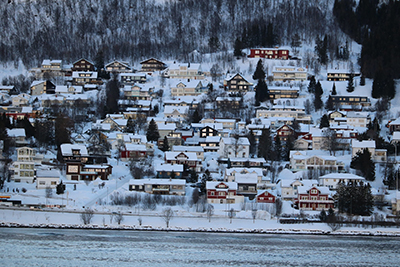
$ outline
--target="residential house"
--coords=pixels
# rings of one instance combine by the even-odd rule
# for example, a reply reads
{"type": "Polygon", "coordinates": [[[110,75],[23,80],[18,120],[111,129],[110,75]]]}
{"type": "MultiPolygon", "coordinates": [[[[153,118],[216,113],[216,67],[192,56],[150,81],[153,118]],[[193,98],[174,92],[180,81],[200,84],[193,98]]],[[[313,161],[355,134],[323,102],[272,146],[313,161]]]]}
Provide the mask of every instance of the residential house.
{"type": "Polygon", "coordinates": [[[282,200],[289,200],[293,201],[298,198],[298,188],[304,186],[309,188],[313,186],[317,186],[318,182],[315,180],[298,180],[294,179],[296,180],[281,180],[280,182],[281,190],[281,194],[282,200]]]}
{"type": "Polygon", "coordinates": [[[310,187],[304,186],[298,186],[298,193],[296,201],[295,199],[295,204],[299,209],[304,210],[329,210],[330,208],[334,209],[334,203],[333,199],[330,195],[330,190],[326,187],[322,187],[314,186],[310,187]]]}
{"type": "Polygon", "coordinates": [[[98,82],[98,72],[92,71],[75,71],[73,72],[72,73],[72,83],[73,85],[77,85],[94,84],[98,82]]]}
{"type": "Polygon", "coordinates": [[[166,64],[163,62],[154,58],[151,58],[140,62],[141,66],[141,70],[140,71],[144,72],[148,72],[161,71],[167,68],[166,64]]]}
{"type": "Polygon", "coordinates": [[[61,72],[62,70],[62,60],[56,60],[44,59],[41,65],[41,71],[44,72],[61,72]]]}
{"type": "Polygon", "coordinates": [[[257,178],[257,182],[258,184],[262,183],[263,174],[263,170],[260,168],[226,168],[225,171],[224,177],[224,181],[230,182],[234,182],[236,181],[235,178],[237,174],[253,176],[256,176],[257,178]]]}
{"type": "Polygon", "coordinates": [[[115,72],[120,73],[132,72],[132,68],[130,67],[128,62],[119,61],[115,60],[115,61],[109,63],[105,65],[105,69],[107,72],[111,72],[111,73],[115,72]]]}
{"type": "Polygon", "coordinates": [[[12,106],[17,107],[27,106],[29,105],[29,101],[31,96],[30,95],[25,93],[22,93],[11,97],[12,105],[12,106]]]}
{"type": "Polygon", "coordinates": [[[289,59],[289,50],[287,49],[273,48],[251,48],[250,51],[250,55],[247,56],[250,58],[257,58],[276,59],[280,59],[285,60],[289,59]]]}
{"type": "Polygon", "coordinates": [[[400,118],[397,118],[397,119],[390,121],[388,125],[389,127],[390,134],[394,134],[392,133],[396,131],[396,132],[400,131],[400,118]]]}
{"type": "Polygon", "coordinates": [[[83,163],[87,162],[88,160],[89,155],[87,149],[85,145],[77,144],[61,144],[60,146],[60,150],[61,156],[64,162],[73,161],[79,161],[83,163]]]}
{"type": "Polygon", "coordinates": [[[112,166],[105,164],[90,164],[85,165],[78,161],[71,161],[67,163],[66,174],[66,178],[69,180],[81,181],[79,180],[93,181],[99,178],[102,180],[107,180],[112,173],[112,166]]]}
{"type": "Polygon", "coordinates": [[[174,195],[185,196],[186,180],[184,179],[131,179],[129,183],[129,190],[132,191],[145,192],[151,194],[174,195]]]}
{"type": "Polygon", "coordinates": [[[95,69],[95,67],[93,63],[83,58],[80,59],[76,61],[71,65],[73,65],[71,69],[73,71],[94,71],[95,69]]]}
{"type": "Polygon", "coordinates": [[[132,159],[136,159],[143,158],[147,157],[148,153],[148,149],[147,149],[146,145],[142,144],[133,144],[127,143],[123,145],[120,150],[120,157],[122,161],[127,161],[132,159]]]}
{"type": "Polygon", "coordinates": [[[217,97],[216,100],[216,106],[218,110],[225,111],[234,111],[243,108],[243,98],[241,97],[232,97],[226,96],[224,97],[217,97]]]}
{"type": "Polygon", "coordinates": [[[166,163],[175,164],[179,164],[184,165],[193,170],[197,172],[200,172],[202,168],[202,164],[200,159],[198,159],[196,153],[194,152],[180,152],[167,151],[165,154],[164,159],[166,163]]]}
{"type": "Polygon", "coordinates": [[[348,113],[347,111],[346,121],[347,125],[349,125],[355,127],[367,127],[371,120],[371,119],[368,112],[359,112],[349,111],[348,113]]]}
{"type": "Polygon", "coordinates": [[[182,96],[196,96],[206,91],[203,90],[204,87],[201,81],[196,80],[192,80],[190,81],[182,81],[178,82],[175,86],[171,87],[171,96],[175,97],[182,96]]]}
{"type": "Polygon", "coordinates": [[[270,99],[289,98],[298,98],[299,96],[299,87],[287,87],[281,86],[282,87],[273,86],[275,87],[270,86],[272,87],[268,87],[268,91],[270,99]]]}
{"type": "Polygon", "coordinates": [[[125,85],[123,89],[124,98],[126,99],[133,100],[146,100],[150,101],[152,99],[151,95],[154,89],[155,88],[148,85],[135,85],[131,86],[129,85],[125,85]]]}
{"type": "Polygon", "coordinates": [[[236,181],[238,187],[237,191],[237,195],[242,195],[249,198],[251,201],[257,194],[257,188],[258,176],[256,173],[248,174],[236,173],[235,176],[235,183],[236,181]]]}
{"type": "Polygon", "coordinates": [[[219,144],[219,148],[218,152],[221,157],[229,158],[230,157],[238,157],[247,158],[249,157],[250,143],[247,137],[222,137],[219,144]]]}
{"type": "Polygon", "coordinates": [[[376,149],[376,142],[374,141],[360,141],[353,139],[351,144],[352,150],[352,157],[356,157],[357,152],[361,151],[365,149],[368,149],[369,153],[371,153],[371,157],[374,162],[386,162],[387,160],[387,150],[385,149],[376,149]]]}
{"type": "Polygon", "coordinates": [[[39,189],[44,189],[48,188],[55,189],[60,180],[61,175],[59,170],[37,170],[36,175],[36,188],[39,189]]]}
{"type": "Polygon", "coordinates": [[[183,175],[184,169],[184,165],[178,164],[173,164],[159,163],[161,164],[157,164],[155,170],[157,174],[157,178],[166,178],[181,179],[183,175]]]}
{"type": "Polygon", "coordinates": [[[296,132],[291,126],[287,125],[283,125],[276,130],[276,134],[275,138],[279,138],[282,141],[287,141],[289,137],[289,136],[293,136],[295,140],[296,137],[297,139],[297,134],[296,132]]]}
{"type": "Polygon", "coordinates": [[[137,83],[146,83],[147,79],[146,74],[144,73],[122,73],[118,76],[120,77],[120,81],[122,85],[133,85],[137,83]]]}
{"type": "Polygon", "coordinates": [[[227,204],[242,203],[245,197],[241,196],[237,196],[237,191],[238,187],[237,183],[233,182],[221,182],[207,181],[206,184],[206,190],[207,202],[211,204],[227,204]]]}
{"type": "Polygon", "coordinates": [[[157,123],[159,133],[160,137],[160,139],[163,139],[164,137],[169,135],[170,133],[175,131],[176,129],[177,128],[175,123],[168,123],[164,122],[166,123],[157,123]]]}
{"type": "Polygon", "coordinates": [[[245,93],[251,91],[253,91],[253,87],[252,89],[253,84],[247,81],[241,74],[237,73],[233,75],[228,75],[226,79],[224,81],[224,87],[225,91],[232,92],[238,92],[245,93]]]}
{"type": "Polygon", "coordinates": [[[337,160],[335,156],[324,155],[312,153],[312,154],[308,151],[290,151],[290,168],[293,170],[323,170],[333,172],[339,172],[344,171],[344,163],[337,160]]]}
{"type": "Polygon", "coordinates": [[[334,106],[340,106],[347,105],[352,107],[356,106],[367,107],[371,106],[371,103],[368,97],[366,96],[354,96],[352,95],[348,96],[344,96],[336,95],[334,96],[330,96],[334,104],[334,106]]]}
{"type": "Polygon", "coordinates": [[[165,106],[164,109],[164,117],[168,118],[172,118],[177,119],[181,122],[186,119],[187,116],[189,111],[189,107],[186,106],[182,107],[169,106],[165,106]]]}
{"type": "Polygon", "coordinates": [[[274,81],[281,81],[285,82],[290,81],[303,81],[307,80],[307,69],[302,67],[288,66],[273,66],[272,73],[274,81]]]}
{"type": "Polygon", "coordinates": [[[346,123],[347,125],[347,117],[346,119],[347,112],[343,111],[341,111],[335,110],[337,111],[328,112],[328,116],[330,124],[336,124],[340,125],[346,123]]]}
{"type": "Polygon", "coordinates": [[[163,71],[162,74],[164,77],[171,78],[181,79],[200,80],[205,79],[205,75],[203,73],[201,69],[201,65],[200,64],[188,63],[184,63],[182,64],[173,64],[163,71]]]}
{"type": "Polygon", "coordinates": [[[360,76],[360,72],[357,72],[351,71],[347,69],[328,69],[327,74],[327,80],[330,81],[347,81],[349,80],[351,76],[356,77],[356,76],[360,76]]]}
{"type": "Polygon", "coordinates": [[[56,86],[50,81],[48,80],[41,80],[39,81],[33,81],[30,87],[31,94],[32,96],[36,95],[47,94],[54,94],[56,86]]]}
{"type": "Polygon", "coordinates": [[[262,192],[257,194],[256,201],[258,203],[275,203],[277,197],[270,192],[266,190],[265,190],[262,192]]]}
{"type": "Polygon", "coordinates": [[[81,86],[76,85],[68,86],[61,86],[57,85],[55,91],[56,94],[74,94],[72,95],[78,94],[82,94],[83,92],[83,87],[81,86]]]}
{"type": "Polygon", "coordinates": [[[173,145],[171,151],[176,152],[191,152],[196,153],[197,158],[201,160],[202,161],[204,161],[204,148],[200,146],[187,146],[173,145]]]}
{"type": "Polygon", "coordinates": [[[339,173],[335,172],[337,173],[331,173],[321,176],[318,178],[319,184],[320,186],[324,186],[327,187],[332,190],[336,190],[339,182],[344,182],[344,184],[346,184],[351,181],[355,183],[359,183],[361,182],[365,183],[365,178],[360,176],[348,173],[339,173]]]}
{"type": "Polygon", "coordinates": [[[206,125],[206,126],[200,129],[199,133],[199,137],[204,138],[208,136],[221,136],[221,135],[218,130],[208,125],[206,125]]]}
{"type": "Polygon", "coordinates": [[[15,145],[20,147],[23,146],[28,145],[28,141],[26,140],[26,136],[25,129],[23,128],[15,128],[13,129],[7,129],[7,134],[15,143],[15,145]]]}
{"type": "Polygon", "coordinates": [[[282,118],[291,118],[292,121],[293,117],[297,122],[305,124],[311,124],[312,122],[312,118],[311,116],[306,114],[305,111],[304,107],[295,106],[291,106],[275,105],[270,109],[266,107],[262,107],[256,108],[256,117],[259,118],[275,118],[273,117],[282,118]]]}
{"type": "Polygon", "coordinates": [[[32,159],[32,161],[14,161],[9,168],[11,172],[11,180],[17,183],[21,182],[22,183],[33,183],[35,178],[35,163],[32,159]]]}

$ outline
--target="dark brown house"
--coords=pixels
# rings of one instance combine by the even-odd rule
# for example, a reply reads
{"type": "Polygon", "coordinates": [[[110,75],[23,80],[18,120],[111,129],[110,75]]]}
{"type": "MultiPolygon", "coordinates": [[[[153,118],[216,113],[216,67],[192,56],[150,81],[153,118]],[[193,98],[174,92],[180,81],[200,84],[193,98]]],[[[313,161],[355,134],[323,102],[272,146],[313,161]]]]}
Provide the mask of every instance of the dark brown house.
{"type": "Polygon", "coordinates": [[[83,58],[73,63],[72,71],[94,71],[95,69],[95,68],[94,64],[87,60],[83,58]]]}
{"type": "Polygon", "coordinates": [[[245,92],[252,91],[252,88],[253,84],[248,82],[241,74],[237,73],[237,74],[231,76],[224,80],[224,88],[226,91],[233,92],[245,92]]]}
{"type": "Polygon", "coordinates": [[[159,60],[152,58],[140,62],[141,66],[141,71],[143,72],[147,72],[160,71],[166,69],[166,64],[159,60]]]}

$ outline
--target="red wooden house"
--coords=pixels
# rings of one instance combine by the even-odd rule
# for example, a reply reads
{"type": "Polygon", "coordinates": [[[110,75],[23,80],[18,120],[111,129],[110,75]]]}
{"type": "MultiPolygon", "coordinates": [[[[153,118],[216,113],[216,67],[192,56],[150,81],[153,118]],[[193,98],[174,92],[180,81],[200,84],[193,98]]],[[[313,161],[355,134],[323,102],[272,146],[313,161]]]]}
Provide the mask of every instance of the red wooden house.
{"type": "Polygon", "coordinates": [[[276,196],[267,191],[262,192],[264,193],[258,194],[256,199],[257,203],[275,203],[276,197],[276,196]]]}
{"type": "Polygon", "coordinates": [[[236,182],[223,182],[207,181],[206,183],[207,197],[207,202],[210,203],[220,204],[231,203],[235,203],[237,190],[238,187],[236,182]]]}
{"type": "Polygon", "coordinates": [[[250,58],[258,58],[277,59],[281,59],[285,60],[289,59],[289,50],[285,49],[273,48],[253,48],[251,49],[250,50],[250,55],[247,56],[250,58]]]}
{"type": "Polygon", "coordinates": [[[285,124],[286,125],[284,125],[280,127],[276,130],[276,134],[275,138],[280,138],[281,141],[285,141],[287,140],[289,136],[293,135],[295,139],[296,137],[297,139],[297,134],[294,129],[290,126],[285,124]]]}
{"type": "Polygon", "coordinates": [[[298,186],[298,195],[295,201],[295,206],[300,209],[307,210],[327,210],[334,207],[334,201],[330,195],[330,191],[328,187],[320,187],[314,186],[310,188],[303,186],[298,186]]]}

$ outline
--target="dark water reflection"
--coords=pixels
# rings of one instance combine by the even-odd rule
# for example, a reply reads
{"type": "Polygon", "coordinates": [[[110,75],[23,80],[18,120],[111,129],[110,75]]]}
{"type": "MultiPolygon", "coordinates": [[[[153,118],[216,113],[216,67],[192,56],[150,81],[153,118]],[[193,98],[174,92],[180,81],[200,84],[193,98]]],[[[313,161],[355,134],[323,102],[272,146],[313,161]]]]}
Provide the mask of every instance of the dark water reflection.
{"type": "Polygon", "coordinates": [[[297,235],[265,235],[243,234],[197,233],[165,232],[115,231],[93,230],[65,230],[43,229],[0,228],[1,250],[0,257],[3,266],[157,266],[399,266],[398,253],[400,249],[400,238],[376,237],[352,237],[297,235]]]}

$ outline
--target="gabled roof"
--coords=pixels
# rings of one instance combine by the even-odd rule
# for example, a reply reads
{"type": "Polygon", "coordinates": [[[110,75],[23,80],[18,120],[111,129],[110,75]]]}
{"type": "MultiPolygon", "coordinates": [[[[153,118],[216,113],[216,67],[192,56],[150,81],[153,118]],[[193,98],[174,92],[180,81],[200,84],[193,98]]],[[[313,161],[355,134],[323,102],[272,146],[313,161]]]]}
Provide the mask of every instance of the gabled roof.
{"type": "Polygon", "coordinates": [[[61,152],[63,156],[72,156],[73,154],[72,150],[79,150],[81,156],[88,156],[88,152],[86,147],[85,145],[77,144],[61,144],[60,147],[61,152]]]}
{"type": "Polygon", "coordinates": [[[84,58],[80,58],[82,59],[77,60],[71,64],[75,64],[83,60],[84,60],[92,65],[94,65],[94,63],[84,58]]]}
{"type": "Polygon", "coordinates": [[[238,186],[236,182],[225,182],[211,181],[207,181],[206,184],[206,189],[208,190],[212,189],[227,190],[237,190],[238,186]],[[227,187],[224,187],[225,186],[227,187]]]}
{"type": "Polygon", "coordinates": [[[150,58],[145,60],[141,62],[140,63],[140,64],[144,64],[149,61],[152,60],[156,61],[161,64],[165,65],[165,63],[157,59],[153,58],[150,58]]]}

